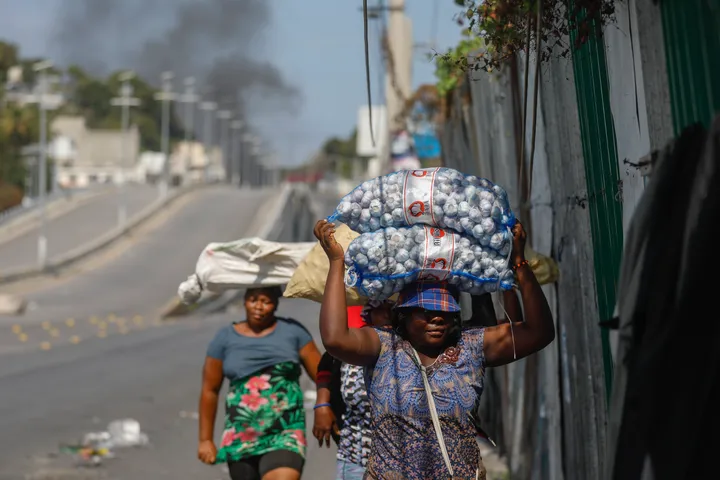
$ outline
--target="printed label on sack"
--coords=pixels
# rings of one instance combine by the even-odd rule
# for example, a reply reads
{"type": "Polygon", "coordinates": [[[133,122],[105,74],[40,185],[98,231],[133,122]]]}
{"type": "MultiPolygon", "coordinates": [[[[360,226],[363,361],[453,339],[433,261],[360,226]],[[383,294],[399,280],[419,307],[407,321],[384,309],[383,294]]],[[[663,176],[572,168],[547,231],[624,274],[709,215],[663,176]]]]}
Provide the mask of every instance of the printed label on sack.
{"type": "Polygon", "coordinates": [[[407,225],[412,225],[420,223],[434,226],[438,224],[435,221],[433,212],[432,195],[433,186],[435,177],[439,168],[430,168],[432,169],[412,170],[406,172],[403,190],[403,206],[407,225]]]}
{"type": "Polygon", "coordinates": [[[351,288],[356,286],[358,281],[358,275],[356,270],[354,266],[353,266],[346,270],[345,278],[344,280],[346,286],[351,288]]]}
{"type": "Polygon", "coordinates": [[[425,244],[422,270],[418,276],[418,280],[429,282],[441,282],[446,280],[450,274],[454,258],[455,250],[454,235],[436,227],[425,226],[425,244]]]}

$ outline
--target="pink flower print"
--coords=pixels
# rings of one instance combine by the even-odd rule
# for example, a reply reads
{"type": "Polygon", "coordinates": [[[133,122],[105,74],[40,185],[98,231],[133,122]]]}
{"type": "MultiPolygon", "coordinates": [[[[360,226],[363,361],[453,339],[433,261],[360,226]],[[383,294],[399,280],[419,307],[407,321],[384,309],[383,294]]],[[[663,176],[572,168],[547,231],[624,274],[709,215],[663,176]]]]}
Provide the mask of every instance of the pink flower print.
{"type": "Polygon", "coordinates": [[[306,446],[306,439],[304,431],[300,430],[296,430],[290,435],[302,446],[306,446]]]}
{"type": "Polygon", "coordinates": [[[250,378],[246,384],[246,388],[252,393],[256,393],[270,388],[270,382],[269,384],[270,375],[266,374],[250,378]]]}
{"type": "Polygon", "coordinates": [[[245,394],[241,396],[241,401],[239,405],[241,407],[246,407],[252,411],[256,411],[262,406],[268,404],[268,399],[261,397],[256,391],[255,393],[245,394]]]}
{"type": "Polygon", "coordinates": [[[254,428],[250,427],[245,430],[238,433],[234,436],[243,442],[251,442],[255,441],[259,437],[259,433],[254,428]]]}
{"type": "Polygon", "coordinates": [[[222,437],[221,443],[220,447],[226,447],[231,445],[235,437],[236,433],[235,428],[230,428],[232,429],[225,430],[222,437]]]}

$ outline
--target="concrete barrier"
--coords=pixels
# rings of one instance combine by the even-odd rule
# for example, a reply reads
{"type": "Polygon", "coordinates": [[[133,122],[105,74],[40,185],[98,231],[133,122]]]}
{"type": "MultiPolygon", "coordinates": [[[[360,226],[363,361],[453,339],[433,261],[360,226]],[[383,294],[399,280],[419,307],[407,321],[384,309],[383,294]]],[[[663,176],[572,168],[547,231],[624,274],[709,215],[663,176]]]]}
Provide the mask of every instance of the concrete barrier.
{"type": "Polygon", "coordinates": [[[106,248],[116,241],[139,227],[183,196],[208,186],[204,184],[197,184],[171,191],[165,198],[157,201],[130,219],[123,228],[117,228],[71,251],[48,263],[45,269],[37,267],[24,267],[0,272],[0,284],[6,284],[52,273],[56,273],[106,248]]]}
{"type": "MultiPolygon", "coordinates": [[[[37,205],[26,212],[22,212],[12,218],[7,219],[0,224],[0,245],[8,242],[24,234],[40,225],[40,217],[41,211],[37,205]]],[[[48,221],[54,219],[70,212],[86,204],[100,196],[106,195],[112,193],[112,189],[100,189],[91,191],[76,193],[69,197],[64,197],[58,198],[48,203],[46,213],[48,221]]]]}

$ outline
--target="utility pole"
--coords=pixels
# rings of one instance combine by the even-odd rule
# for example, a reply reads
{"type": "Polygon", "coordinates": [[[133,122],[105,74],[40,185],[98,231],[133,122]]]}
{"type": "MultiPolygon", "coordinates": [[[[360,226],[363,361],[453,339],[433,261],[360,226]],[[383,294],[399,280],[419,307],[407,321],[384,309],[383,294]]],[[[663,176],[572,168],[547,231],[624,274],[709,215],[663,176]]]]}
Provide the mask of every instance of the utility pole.
{"type": "Polygon", "coordinates": [[[253,136],[252,146],[253,170],[252,178],[254,185],[261,186],[262,181],[261,178],[261,167],[260,163],[261,147],[261,139],[257,136],[253,136]]]}
{"type": "Polygon", "coordinates": [[[170,110],[171,102],[175,99],[175,95],[172,91],[172,80],[174,76],[172,72],[164,72],[162,75],[162,91],[155,95],[155,99],[162,102],[161,135],[161,148],[164,158],[159,186],[159,196],[163,199],[167,194],[170,182],[169,155],[169,140],[170,110]]]}
{"type": "Polygon", "coordinates": [[[191,77],[185,78],[185,93],[181,95],[179,101],[186,105],[185,112],[185,145],[186,153],[185,157],[186,169],[187,170],[191,161],[192,153],[190,142],[191,139],[194,139],[194,106],[199,100],[199,96],[195,94],[195,78],[191,77]]]}
{"type": "Polygon", "coordinates": [[[131,81],[134,77],[134,72],[125,72],[119,77],[122,83],[121,90],[121,96],[111,99],[111,105],[122,107],[122,126],[123,138],[121,142],[121,157],[119,173],[118,216],[118,228],[124,228],[127,220],[127,210],[125,186],[125,169],[127,166],[129,131],[129,108],[139,106],[140,102],[138,98],[132,97],[133,89],[131,81]]]}
{"type": "Polygon", "coordinates": [[[240,120],[231,121],[232,137],[232,143],[230,161],[232,164],[232,183],[240,187],[243,181],[242,168],[242,147],[240,144],[241,132],[244,127],[244,123],[240,120]]]}
{"type": "Polygon", "coordinates": [[[40,77],[40,95],[38,102],[40,122],[39,129],[40,140],[39,151],[39,186],[38,191],[40,206],[40,210],[41,224],[37,244],[38,264],[41,269],[45,269],[47,262],[47,201],[46,197],[47,183],[47,106],[46,102],[48,93],[47,88],[47,70],[53,66],[50,62],[45,61],[36,63],[33,67],[35,71],[39,73],[40,77]]]}
{"type": "Polygon", "coordinates": [[[412,23],[405,13],[405,0],[389,0],[388,13],[389,18],[386,36],[385,52],[386,58],[386,84],[385,88],[388,132],[387,142],[385,142],[382,162],[386,168],[391,168],[390,161],[390,146],[392,142],[394,133],[405,128],[404,122],[397,117],[403,111],[405,102],[412,94],[412,72],[413,46],[412,23]]]}
{"type": "Polygon", "coordinates": [[[215,110],[217,110],[217,104],[213,102],[202,102],[199,106],[201,110],[205,112],[204,119],[204,140],[206,155],[206,163],[204,175],[206,184],[209,182],[209,172],[211,161],[212,148],[214,140],[213,137],[213,126],[215,118],[215,110]]]}
{"type": "Polygon", "coordinates": [[[232,167],[229,155],[228,141],[229,131],[228,121],[232,118],[232,113],[227,110],[219,110],[217,115],[221,125],[221,145],[223,164],[225,171],[226,182],[231,180],[231,169],[232,167]]]}

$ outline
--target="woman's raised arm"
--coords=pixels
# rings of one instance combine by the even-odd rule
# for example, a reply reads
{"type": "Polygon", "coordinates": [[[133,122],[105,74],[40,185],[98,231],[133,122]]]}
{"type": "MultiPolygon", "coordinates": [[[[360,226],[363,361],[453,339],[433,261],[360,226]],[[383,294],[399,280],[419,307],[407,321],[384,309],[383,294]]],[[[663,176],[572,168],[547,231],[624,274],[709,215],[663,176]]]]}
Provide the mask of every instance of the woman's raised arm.
{"type": "Polygon", "coordinates": [[[372,328],[348,329],[346,293],[344,282],[345,267],[344,262],[344,252],[342,246],[338,244],[334,236],[336,226],[322,219],[316,225],[314,232],[329,259],[330,265],[320,313],[320,332],[324,347],[330,355],[344,362],[355,365],[371,365],[376,361],[380,351],[380,341],[376,331],[372,328]]]}

